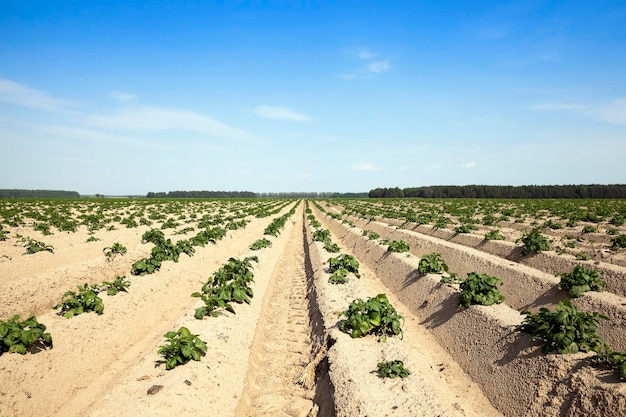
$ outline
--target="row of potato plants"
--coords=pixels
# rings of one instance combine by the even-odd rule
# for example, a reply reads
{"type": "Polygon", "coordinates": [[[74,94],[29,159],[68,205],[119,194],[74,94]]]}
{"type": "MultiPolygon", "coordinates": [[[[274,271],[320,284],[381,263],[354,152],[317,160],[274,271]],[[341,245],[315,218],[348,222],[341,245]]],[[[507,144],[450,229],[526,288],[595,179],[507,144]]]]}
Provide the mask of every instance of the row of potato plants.
{"type": "MultiPolygon", "coordinates": [[[[542,349],[544,353],[556,352],[562,354],[569,354],[581,352],[594,352],[595,354],[587,359],[594,367],[606,367],[614,370],[620,379],[626,382],[626,351],[616,352],[606,343],[598,333],[599,320],[609,320],[608,316],[593,312],[581,312],[566,298],[556,304],[554,312],[547,308],[542,308],[536,313],[526,310],[521,312],[525,317],[518,330],[531,334],[531,340],[543,345],[542,349]]],[[[417,272],[421,274],[442,274],[441,283],[458,284],[461,291],[458,304],[466,308],[473,304],[482,305],[490,305],[502,303],[505,299],[497,287],[503,283],[499,278],[473,272],[469,273],[466,279],[462,280],[454,273],[450,273],[447,265],[438,253],[423,255],[419,262],[417,272]]],[[[570,297],[578,297],[588,291],[603,291],[606,282],[599,277],[599,271],[578,265],[570,272],[558,274],[561,279],[557,289],[568,291],[570,297]]],[[[369,231],[365,230],[362,235],[367,236],[369,231]]]]}
{"type": "Polygon", "coordinates": [[[407,222],[421,224],[432,224],[434,228],[445,228],[449,225],[460,224],[454,230],[471,230],[478,225],[487,226],[495,226],[501,223],[508,224],[515,223],[528,224],[532,227],[540,227],[552,230],[564,228],[574,229],[580,221],[596,225],[581,226],[581,234],[595,232],[601,227],[608,234],[617,235],[624,224],[626,216],[626,205],[623,200],[470,200],[458,199],[436,200],[402,200],[377,202],[358,200],[344,200],[328,202],[343,206],[346,213],[351,213],[360,217],[373,219],[378,218],[400,219],[407,222]]]}
{"type": "MultiPolygon", "coordinates": [[[[150,242],[155,244],[150,257],[133,263],[131,275],[141,275],[154,272],[165,259],[177,261],[180,254],[185,253],[191,256],[195,251],[194,246],[203,246],[207,243],[222,239],[227,230],[216,227],[203,230],[189,240],[180,240],[174,245],[170,239],[166,239],[162,230],[151,229],[143,234],[142,243],[150,242]]],[[[68,291],[64,293],[61,302],[53,307],[60,310],[59,314],[67,318],[92,311],[99,315],[104,312],[104,303],[99,293],[105,292],[110,296],[123,292],[127,292],[130,282],[125,276],[117,276],[114,280],[92,285],[86,283],[77,286],[78,291],[68,291]]],[[[47,326],[38,322],[36,317],[32,316],[20,322],[18,314],[6,321],[0,320],[0,355],[4,352],[25,354],[31,347],[52,348],[52,338],[50,333],[45,332],[47,326]]],[[[200,220],[199,225],[204,226],[227,223],[227,229],[232,230],[246,226],[248,222],[244,219],[237,220],[237,216],[221,217],[225,213],[220,209],[214,219],[204,215],[200,220]]],[[[44,250],[54,253],[52,247],[36,240],[18,236],[29,254],[44,250]]],[[[265,204],[259,209],[240,211],[239,216],[266,214],[281,210],[285,202],[274,202],[269,205],[265,204]]],[[[124,255],[127,251],[126,247],[117,242],[110,247],[102,249],[108,261],[117,255],[124,255]]],[[[202,345],[192,338],[184,329],[180,329],[175,336],[182,339],[175,342],[184,345],[183,339],[188,338],[196,343],[191,354],[194,358],[197,354],[196,349],[201,349],[202,345]]],[[[65,205],[62,211],[55,211],[48,207],[45,212],[52,212],[53,218],[60,213],[70,215],[65,205]]],[[[18,217],[14,204],[14,209],[9,211],[9,216],[18,217]]],[[[38,217],[34,212],[26,212],[27,217],[38,217]]],[[[3,233],[0,240],[6,240],[7,233],[3,233]]],[[[164,223],[161,229],[166,229],[171,225],[164,223]]],[[[87,241],[98,241],[93,236],[87,241]]],[[[136,227],[129,223],[126,227],[136,227]]],[[[175,338],[168,333],[166,337],[175,338]]],[[[4,231],[0,222],[0,230],[4,231]]],[[[189,217],[195,218],[195,213],[189,217]]],[[[6,210],[2,213],[6,216],[6,210]]],[[[186,346],[183,351],[187,352],[186,346]]]]}
{"type": "MultiPolygon", "coordinates": [[[[405,318],[398,314],[387,298],[386,294],[379,294],[366,300],[360,299],[353,300],[346,309],[339,314],[339,318],[345,317],[338,327],[341,331],[348,334],[353,338],[360,338],[370,334],[376,335],[379,341],[384,342],[388,336],[397,336],[402,337],[402,324],[405,318]]],[[[330,257],[328,260],[330,276],[328,282],[332,284],[344,284],[348,282],[348,274],[360,278],[359,263],[351,254],[340,254],[336,257],[330,257]]],[[[310,226],[314,229],[312,235],[313,241],[318,241],[324,244],[325,250],[332,253],[339,252],[339,247],[332,241],[329,229],[324,229],[312,213],[306,200],[306,211],[310,226]]],[[[406,377],[412,373],[400,359],[377,362],[377,373],[382,378],[406,377]]]]}
{"type": "MultiPolygon", "coordinates": [[[[509,219],[510,206],[516,204],[525,205],[526,201],[518,201],[502,202],[490,200],[443,200],[446,207],[453,206],[455,210],[449,210],[455,217],[443,211],[415,211],[411,205],[419,204],[432,206],[436,203],[419,200],[393,200],[399,204],[392,207],[386,202],[382,203],[360,200],[326,201],[325,203],[339,207],[343,216],[353,216],[370,220],[402,220],[403,224],[432,225],[432,232],[452,226],[455,234],[482,233],[483,240],[505,240],[510,239],[521,245],[522,256],[552,250],[558,255],[568,254],[581,261],[593,259],[606,262],[605,255],[601,250],[608,249],[617,254],[619,250],[626,247],[626,230],[623,226],[626,206],[622,200],[597,201],[593,200],[558,201],[547,201],[552,206],[557,206],[562,208],[554,213],[565,213],[588,222],[591,221],[602,222],[605,218],[595,215],[581,215],[580,205],[594,203],[612,206],[613,216],[602,225],[590,223],[580,226],[577,221],[568,221],[566,225],[553,218],[547,218],[546,209],[535,215],[545,221],[534,220],[529,222],[519,218],[520,226],[513,225],[509,219]],[[492,211],[476,217],[475,208],[480,206],[503,207],[503,213],[496,214],[492,211]],[[572,207],[578,203],[578,214],[572,215],[572,207]],[[508,238],[503,234],[500,226],[506,227],[508,238]],[[381,209],[380,205],[386,205],[386,209],[381,209]],[[561,206],[568,207],[565,211],[561,206]]],[[[338,219],[342,216],[334,214],[338,219]]]]}
{"type": "MultiPolygon", "coordinates": [[[[232,257],[209,278],[199,291],[191,294],[192,297],[199,298],[203,301],[204,305],[196,309],[194,315],[196,319],[201,320],[205,317],[218,317],[225,311],[235,314],[234,304],[250,304],[254,294],[251,284],[254,280],[252,261],[259,263],[258,256],[250,256],[240,260],[232,257]]],[[[162,363],[166,364],[166,369],[170,370],[191,360],[198,361],[206,354],[207,348],[206,342],[200,339],[199,335],[193,334],[184,326],[175,331],[165,333],[166,343],[158,348],[157,353],[163,356],[162,363]]],[[[286,214],[274,219],[265,230],[264,234],[277,237],[286,222],[295,212],[296,205],[286,214]]],[[[262,238],[250,245],[250,249],[256,250],[272,245],[269,240],[262,238]]],[[[266,211],[260,217],[265,217],[266,211]]],[[[282,210],[283,204],[278,210],[282,210]]]]}

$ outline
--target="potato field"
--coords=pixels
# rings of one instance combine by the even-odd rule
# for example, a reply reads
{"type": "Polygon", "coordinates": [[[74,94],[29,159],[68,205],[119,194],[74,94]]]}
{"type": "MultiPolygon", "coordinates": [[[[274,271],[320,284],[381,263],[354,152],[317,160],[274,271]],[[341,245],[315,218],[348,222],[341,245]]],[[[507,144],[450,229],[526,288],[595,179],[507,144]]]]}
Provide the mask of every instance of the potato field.
{"type": "Polygon", "coordinates": [[[619,200],[471,200],[438,199],[366,200],[307,200],[84,199],[78,200],[0,200],[0,416],[335,416],[621,416],[626,414],[626,201],[619,200]]]}

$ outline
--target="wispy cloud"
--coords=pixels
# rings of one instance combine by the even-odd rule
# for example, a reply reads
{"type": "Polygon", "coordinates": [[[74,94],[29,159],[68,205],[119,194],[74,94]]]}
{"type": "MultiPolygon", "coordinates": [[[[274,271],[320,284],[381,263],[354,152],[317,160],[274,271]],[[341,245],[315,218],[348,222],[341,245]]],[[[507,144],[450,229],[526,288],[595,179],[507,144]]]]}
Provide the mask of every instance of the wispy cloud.
{"type": "Polygon", "coordinates": [[[371,172],[380,171],[380,168],[377,167],[371,164],[365,163],[361,164],[357,164],[352,166],[352,169],[356,171],[367,171],[371,172]]]}
{"type": "Polygon", "coordinates": [[[584,109],[585,107],[581,105],[577,104],[565,103],[541,103],[543,104],[538,104],[531,106],[532,111],[533,110],[558,111],[579,111],[584,109]]]}
{"type": "Polygon", "coordinates": [[[253,109],[253,113],[262,118],[272,119],[279,120],[302,122],[310,121],[311,117],[307,115],[297,112],[287,107],[271,106],[265,105],[261,105],[253,109]]]}
{"type": "Polygon", "coordinates": [[[59,112],[69,111],[73,104],[65,100],[54,97],[43,91],[31,88],[13,81],[4,79],[0,79],[0,101],[7,102],[34,109],[46,111],[59,112]]]}
{"type": "Polygon", "coordinates": [[[198,112],[147,106],[122,109],[114,113],[106,115],[89,115],[84,117],[83,121],[88,125],[105,129],[147,132],[153,132],[175,130],[202,133],[212,136],[239,139],[250,138],[251,134],[218,121],[198,112]]]}
{"type": "Polygon", "coordinates": [[[152,141],[134,138],[123,135],[112,134],[84,128],[67,126],[46,126],[38,128],[38,132],[66,139],[73,139],[79,141],[83,141],[95,142],[103,145],[114,146],[125,146],[140,147],[144,149],[152,148],[173,151],[177,150],[177,147],[170,145],[166,145],[152,141]]]}
{"type": "Polygon", "coordinates": [[[133,101],[137,99],[137,96],[129,93],[118,91],[114,91],[111,93],[111,97],[120,102],[128,102],[133,101]]]}
{"type": "Polygon", "coordinates": [[[362,50],[357,50],[355,54],[359,59],[366,60],[370,60],[374,58],[376,56],[369,51],[370,50],[364,49],[360,49],[362,50]]]}
{"type": "Polygon", "coordinates": [[[469,162],[468,162],[461,164],[461,167],[465,169],[472,169],[476,167],[477,166],[475,162],[471,161],[469,162]]]}
{"type": "Polygon", "coordinates": [[[367,49],[357,49],[355,50],[351,50],[347,52],[347,56],[352,59],[356,59],[362,62],[361,66],[349,72],[339,74],[338,77],[347,80],[372,78],[372,77],[391,70],[391,65],[389,59],[385,58],[381,58],[376,54],[367,49]]]}
{"type": "Polygon", "coordinates": [[[544,103],[531,106],[531,110],[546,111],[561,111],[578,113],[594,120],[617,125],[626,125],[626,98],[619,98],[608,102],[592,105],[586,105],[567,103],[544,103]]]}
{"type": "Polygon", "coordinates": [[[378,74],[388,71],[391,68],[389,62],[386,60],[383,60],[379,61],[374,61],[367,65],[368,70],[373,73],[378,74]]]}
{"type": "Polygon", "coordinates": [[[621,98],[613,101],[604,105],[599,106],[592,110],[592,114],[596,119],[613,124],[626,125],[626,98],[621,98]]]}

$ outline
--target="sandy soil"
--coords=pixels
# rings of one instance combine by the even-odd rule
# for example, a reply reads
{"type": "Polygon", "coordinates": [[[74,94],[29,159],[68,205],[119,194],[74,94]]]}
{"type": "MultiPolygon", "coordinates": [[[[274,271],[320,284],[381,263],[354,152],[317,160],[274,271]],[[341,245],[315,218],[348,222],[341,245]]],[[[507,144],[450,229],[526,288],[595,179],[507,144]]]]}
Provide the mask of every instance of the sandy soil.
{"type": "MultiPolygon", "coordinates": [[[[165,262],[160,271],[148,276],[132,277],[129,292],[110,297],[103,294],[105,310],[101,317],[91,312],[66,320],[51,309],[66,291],[83,282],[96,283],[129,273],[131,263],[150,254],[151,245],[141,244],[141,235],[149,227],[96,232],[101,241],[86,243],[89,233],[83,226],[75,233],[59,233],[44,237],[24,227],[0,244],[0,319],[35,314],[53,336],[54,348],[0,356],[0,416],[111,416],[231,415],[236,416],[455,416],[542,415],[582,415],[575,410],[590,410],[598,401],[613,402],[612,408],[597,408],[607,415],[624,412],[624,388],[606,375],[599,384],[597,371],[579,367],[571,374],[572,359],[549,358],[538,362],[536,352],[510,334],[511,323],[519,322],[519,313],[507,306],[491,309],[472,309],[453,316],[455,308],[449,306],[456,288],[438,285],[437,277],[405,282],[418,257],[387,257],[376,244],[317,212],[317,216],[333,231],[333,240],[361,261],[361,277],[343,285],[328,284],[327,260],[332,255],[311,239],[311,228],[304,219],[304,203],[300,205],[277,238],[268,236],[273,246],[254,252],[248,246],[260,237],[272,219],[287,212],[292,205],[271,217],[252,220],[244,229],[229,231],[225,238],[198,250],[192,258],[182,254],[178,263],[165,262]],[[255,255],[260,259],[254,266],[253,298],[250,304],[235,305],[236,312],[196,321],[194,311],[202,302],[189,296],[231,257],[240,258],[255,255]],[[405,320],[403,339],[393,338],[381,344],[373,336],[355,340],[338,330],[339,314],[353,299],[370,297],[384,292],[405,320]],[[193,361],[169,371],[159,362],[158,347],[164,343],[164,333],[185,326],[208,343],[208,353],[198,362],[193,361]],[[413,374],[405,379],[383,380],[375,372],[378,361],[402,359],[413,374]],[[23,248],[14,236],[19,232],[53,244],[56,252],[22,256],[23,248]],[[102,249],[120,241],[128,248],[128,254],[106,261],[102,249]],[[494,361],[490,349],[496,347],[496,355],[510,355],[510,364],[494,361]],[[524,355],[500,344],[496,339],[509,339],[524,355]],[[465,337],[449,340],[463,327],[472,328],[465,337]],[[472,349],[480,349],[487,363],[471,356],[472,349]],[[476,346],[481,337],[491,346],[476,346]],[[542,378],[530,383],[528,379],[541,374],[542,378]],[[520,385],[508,384],[507,375],[520,385]],[[492,375],[491,384],[485,382],[485,375],[492,375]]],[[[186,238],[168,230],[167,238],[186,238]]]]}

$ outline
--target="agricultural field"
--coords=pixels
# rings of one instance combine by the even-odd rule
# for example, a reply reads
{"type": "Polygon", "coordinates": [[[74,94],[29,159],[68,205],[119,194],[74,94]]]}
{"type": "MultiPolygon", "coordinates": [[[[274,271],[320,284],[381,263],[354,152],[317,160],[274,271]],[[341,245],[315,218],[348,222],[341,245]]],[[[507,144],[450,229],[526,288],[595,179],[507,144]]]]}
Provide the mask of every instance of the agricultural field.
{"type": "Polygon", "coordinates": [[[0,416],[146,415],[323,416],[387,415],[392,416],[617,416],[626,414],[626,207],[625,201],[373,200],[0,200],[0,391],[0,416]]]}

